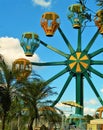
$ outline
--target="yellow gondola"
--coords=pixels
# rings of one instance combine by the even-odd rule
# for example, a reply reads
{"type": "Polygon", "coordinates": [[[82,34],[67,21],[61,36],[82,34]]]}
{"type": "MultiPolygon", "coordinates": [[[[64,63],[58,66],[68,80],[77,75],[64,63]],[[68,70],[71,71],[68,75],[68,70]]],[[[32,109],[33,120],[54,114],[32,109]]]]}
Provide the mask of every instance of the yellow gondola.
{"type": "Polygon", "coordinates": [[[46,36],[53,36],[54,33],[59,26],[60,22],[59,21],[59,17],[56,13],[52,12],[47,12],[43,14],[41,20],[41,25],[44,30],[46,34],[46,36]]]}
{"type": "Polygon", "coordinates": [[[27,78],[30,74],[32,70],[32,66],[29,60],[22,58],[18,58],[20,59],[16,59],[13,63],[12,68],[13,73],[14,73],[17,80],[21,80],[27,78]]]}
{"type": "Polygon", "coordinates": [[[99,10],[98,12],[97,10],[96,16],[94,20],[96,25],[98,28],[100,33],[103,35],[103,10],[99,10]]]}

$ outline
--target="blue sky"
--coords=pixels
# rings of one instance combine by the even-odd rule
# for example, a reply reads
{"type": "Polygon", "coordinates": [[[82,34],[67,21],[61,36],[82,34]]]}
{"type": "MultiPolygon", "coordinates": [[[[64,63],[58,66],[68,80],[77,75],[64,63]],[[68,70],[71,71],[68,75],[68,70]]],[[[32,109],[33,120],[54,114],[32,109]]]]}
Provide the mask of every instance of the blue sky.
{"type": "MultiPolygon", "coordinates": [[[[70,22],[67,18],[67,10],[68,6],[74,3],[76,3],[76,0],[0,0],[0,51],[4,56],[4,57],[10,66],[13,61],[18,58],[24,57],[26,58],[22,49],[19,45],[22,33],[27,32],[34,32],[38,34],[41,40],[65,52],[69,52],[63,40],[58,31],[56,31],[54,36],[50,38],[51,37],[46,37],[44,32],[40,24],[40,20],[43,13],[48,11],[55,12],[60,16],[60,26],[72,45],[74,49],[76,49],[77,43],[77,30],[74,30],[70,22]]],[[[84,97],[85,113],[94,113],[96,108],[97,108],[101,105],[100,104],[88,83],[87,83],[85,79],[84,80],[84,97]]],[[[33,57],[27,59],[31,60],[29,61],[39,62],[60,61],[65,60],[64,57],[60,56],[40,45],[39,49],[36,52],[33,57]]],[[[55,67],[40,67],[42,68],[37,67],[36,66],[35,71],[39,74],[46,80],[50,77],[51,77],[64,68],[57,66],[55,67]]],[[[95,22],[90,22],[83,32],[82,45],[83,43],[82,48],[84,48],[90,40],[94,34],[96,32],[97,28],[94,23],[95,22]]],[[[74,79],[70,82],[69,86],[64,94],[61,99],[60,102],[65,101],[75,101],[75,79],[74,79]]],[[[68,76],[68,74],[66,74],[49,84],[52,86],[57,88],[54,90],[59,93],[63,86],[68,76]]],[[[102,98],[103,98],[103,80],[97,76],[93,74],[92,73],[91,78],[97,89],[102,98]]],[[[96,6],[95,0],[91,1],[87,0],[86,6],[90,9],[88,13],[93,13],[94,16],[99,7],[96,6]]],[[[92,47],[90,51],[91,52],[102,47],[103,47],[102,40],[103,40],[102,35],[99,35],[92,47]]],[[[96,66],[95,68],[101,72],[103,73],[103,71],[102,66],[96,66]]],[[[103,56],[103,54],[101,54],[95,58],[102,60],[103,56]]],[[[59,103],[58,105],[59,107],[63,106],[59,103]]],[[[65,109],[70,110],[70,107],[65,109]]],[[[54,99],[56,98],[55,96],[54,99]]]]}

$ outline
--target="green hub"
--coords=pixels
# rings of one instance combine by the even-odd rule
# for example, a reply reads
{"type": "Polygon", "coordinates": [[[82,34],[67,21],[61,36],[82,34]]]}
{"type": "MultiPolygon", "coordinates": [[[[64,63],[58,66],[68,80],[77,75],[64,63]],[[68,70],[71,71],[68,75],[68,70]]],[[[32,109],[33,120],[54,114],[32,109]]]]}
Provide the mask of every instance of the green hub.
{"type": "Polygon", "coordinates": [[[90,60],[87,54],[83,52],[77,52],[73,54],[69,57],[69,66],[70,70],[74,72],[75,73],[82,73],[87,70],[90,64],[90,60]]]}

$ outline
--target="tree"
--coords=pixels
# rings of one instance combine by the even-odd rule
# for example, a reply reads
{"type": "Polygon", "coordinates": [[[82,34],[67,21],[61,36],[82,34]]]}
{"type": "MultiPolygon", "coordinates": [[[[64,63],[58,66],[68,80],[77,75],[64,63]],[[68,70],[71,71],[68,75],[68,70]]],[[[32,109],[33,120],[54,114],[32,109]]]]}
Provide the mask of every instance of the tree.
{"type": "Polygon", "coordinates": [[[10,130],[12,130],[16,129],[21,130],[21,129],[25,130],[26,127],[25,127],[27,123],[28,119],[28,113],[26,113],[27,108],[26,110],[25,108],[21,101],[22,101],[20,97],[17,95],[15,95],[11,103],[11,105],[10,109],[8,113],[8,117],[6,118],[7,120],[6,119],[7,123],[8,124],[10,124],[8,126],[10,130]]]}
{"type": "Polygon", "coordinates": [[[56,125],[60,125],[61,127],[62,119],[63,112],[62,111],[55,107],[44,106],[38,109],[40,110],[39,114],[40,112],[40,118],[41,116],[43,120],[44,118],[44,124],[48,122],[49,123],[49,127],[51,127],[48,129],[53,129],[54,125],[56,129],[56,125]]]}
{"type": "Polygon", "coordinates": [[[84,116],[88,124],[89,122],[90,124],[90,120],[93,120],[93,116],[92,116],[88,114],[84,116]]]}
{"type": "Polygon", "coordinates": [[[14,81],[13,75],[10,68],[8,67],[4,61],[4,60],[1,61],[0,59],[0,67],[1,71],[0,76],[1,74],[0,79],[1,84],[0,87],[0,104],[2,111],[1,120],[2,118],[2,130],[6,129],[5,128],[5,122],[7,114],[8,110],[9,111],[11,103],[11,86],[13,79],[14,81]]]}
{"type": "MultiPolygon", "coordinates": [[[[32,79],[34,80],[28,79],[30,80],[25,79],[25,81],[16,81],[13,74],[5,62],[3,61],[4,62],[0,62],[0,67],[2,71],[0,81],[1,79],[2,86],[0,88],[0,96],[1,102],[0,102],[2,110],[2,130],[6,129],[5,128],[5,122],[7,117],[8,111],[9,111],[9,117],[15,117],[13,116],[18,117],[18,114],[21,115],[22,110],[26,108],[28,110],[30,118],[29,117],[28,129],[31,130],[32,130],[32,127],[34,119],[35,119],[36,123],[35,123],[37,127],[37,122],[39,118],[39,114],[38,110],[41,106],[46,105],[51,103],[51,100],[47,100],[46,98],[51,95],[56,93],[52,92],[52,88],[48,86],[46,86],[42,80],[41,82],[39,78],[32,79]],[[9,110],[13,110],[11,109],[18,106],[19,104],[19,106],[15,111],[14,113],[10,111],[9,110]],[[16,103],[17,106],[15,106],[15,101],[16,103]],[[12,102],[12,106],[11,104],[12,102]],[[11,116],[10,115],[11,113],[11,116]]],[[[10,122],[10,119],[9,120],[10,122]]]]}
{"type": "Polygon", "coordinates": [[[0,96],[1,100],[0,101],[2,113],[1,117],[2,119],[2,130],[6,129],[5,128],[5,121],[7,114],[8,110],[9,111],[11,103],[11,99],[10,94],[7,88],[2,88],[4,87],[0,86],[0,96]]]}
{"type": "Polygon", "coordinates": [[[50,104],[53,102],[50,100],[48,100],[48,97],[54,94],[57,94],[51,90],[53,89],[53,88],[49,86],[45,85],[43,81],[33,80],[35,81],[26,81],[22,82],[24,81],[20,82],[20,84],[21,88],[18,91],[19,95],[21,98],[24,104],[24,107],[27,108],[29,115],[30,119],[29,117],[28,130],[33,130],[33,128],[32,128],[34,120],[35,120],[35,127],[37,127],[38,121],[40,118],[39,109],[42,107],[48,106],[50,109],[50,104]]]}
{"type": "Polygon", "coordinates": [[[103,0],[96,0],[97,4],[97,6],[101,6],[99,7],[103,9],[103,0]]]}

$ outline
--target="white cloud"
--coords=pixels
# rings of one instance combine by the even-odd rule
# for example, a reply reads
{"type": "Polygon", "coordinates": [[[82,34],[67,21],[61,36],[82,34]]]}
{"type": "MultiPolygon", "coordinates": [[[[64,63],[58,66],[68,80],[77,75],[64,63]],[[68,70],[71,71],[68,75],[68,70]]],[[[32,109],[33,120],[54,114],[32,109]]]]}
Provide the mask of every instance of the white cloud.
{"type": "Polygon", "coordinates": [[[99,91],[102,93],[103,93],[103,88],[99,91]]]}
{"type": "Polygon", "coordinates": [[[32,0],[34,4],[39,5],[43,7],[50,7],[51,3],[51,0],[45,1],[47,0],[32,0]]]}
{"type": "Polygon", "coordinates": [[[95,113],[96,109],[94,108],[85,107],[84,110],[84,115],[87,115],[88,114],[93,116],[95,113]]]}
{"type": "Polygon", "coordinates": [[[0,40],[0,54],[2,54],[5,60],[11,68],[12,64],[12,62],[16,59],[21,58],[25,58],[33,62],[38,62],[39,60],[39,58],[36,53],[35,55],[34,53],[33,57],[26,57],[22,48],[20,45],[20,43],[19,39],[10,37],[1,37],[0,40]]]}
{"type": "Polygon", "coordinates": [[[90,99],[89,101],[85,101],[85,106],[92,105],[97,105],[98,103],[99,102],[95,99],[90,99]]]}
{"type": "Polygon", "coordinates": [[[84,114],[87,115],[88,114],[93,116],[95,114],[96,110],[97,109],[99,105],[97,100],[95,99],[90,99],[89,101],[85,101],[84,104],[84,114]]]}

